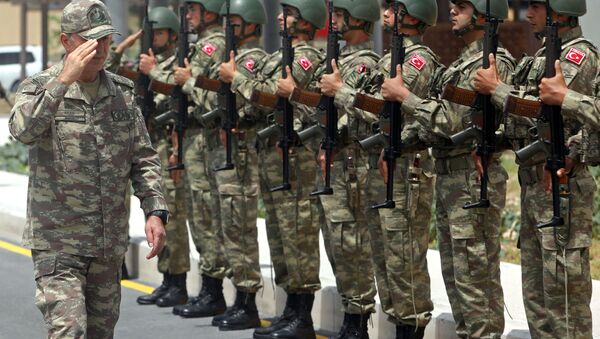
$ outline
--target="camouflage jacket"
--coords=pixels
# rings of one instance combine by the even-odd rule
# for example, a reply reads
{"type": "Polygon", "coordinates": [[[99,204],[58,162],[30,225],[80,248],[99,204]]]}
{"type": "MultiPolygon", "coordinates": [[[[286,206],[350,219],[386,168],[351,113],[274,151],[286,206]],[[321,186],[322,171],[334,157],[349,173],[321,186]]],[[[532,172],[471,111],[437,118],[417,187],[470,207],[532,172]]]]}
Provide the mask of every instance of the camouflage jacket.
{"type": "MultiPolygon", "coordinates": [[[[450,145],[449,137],[466,129],[471,126],[471,107],[463,106],[440,99],[435,96],[424,100],[413,92],[403,103],[403,111],[413,115],[418,122],[419,128],[418,134],[420,139],[433,146],[433,154],[435,158],[445,158],[465,155],[470,153],[473,145],[458,146],[450,145]]],[[[447,84],[452,84],[465,89],[473,90],[472,82],[478,69],[482,67],[483,39],[479,39],[466,46],[458,57],[444,72],[433,88],[433,95],[441,94],[447,84]]],[[[510,81],[515,64],[514,60],[508,51],[499,46],[497,56],[497,66],[500,78],[504,81],[510,81]]],[[[502,111],[498,110],[497,115],[501,117],[502,111]]]]}
{"type": "MultiPolygon", "coordinates": [[[[583,95],[593,95],[593,85],[598,69],[599,58],[597,49],[591,42],[583,37],[581,28],[577,27],[568,31],[558,34],[562,42],[560,61],[568,88],[583,95]]],[[[506,98],[510,95],[536,100],[539,96],[538,86],[545,73],[545,47],[541,47],[533,57],[524,57],[515,70],[513,81],[514,87],[509,86],[510,82],[506,82],[498,87],[492,97],[494,105],[503,108],[506,98]]],[[[519,149],[536,140],[528,131],[535,126],[535,122],[531,119],[511,115],[507,118],[505,135],[514,149],[519,149]]],[[[581,123],[566,111],[565,118],[565,140],[581,132],[581,123]]],[[[576,159],[580,156],[579,144],[573,143],[570,147],[570,157],[576,159]]],[[[567,100],[567,105],[571,105],[567,100]]]]}
{"type": "MultiPolygon", "coordinates": [[[[174,68],[177,63],[176,53],[176,49],[170,49],[155,56],[157,64],[151,71],[149,74],[150,79],[168,83],[174,83],[174,68]]],[[[155,117],[171,110],[172,106],[172,97],[158,93],[154,93],[154,101],[156,109],[153,115],[155,117]]],[[[153,145],[154,145],[159,141],[169,137],[166,132],[165,126],[153,126],[148,127],[150,135],[153,145]]]]}
{"type": "Polygon", "coordinates": [[[168,209],[162,194],[160,160],[151,144],[142,116],[134,102],[132,81],[106,71],[100,71],[100,85],[96,102],[91,102],[83,96],[79,85],[75,83],[67,87],[56,78],[62,68],[60,64],[27,79],[20,86],[9,123],[11,134],[18,140],[29,145],[29,182],[27,222],[24,234],[24,245],[32,249],[51,250],[85,256],[104,257],[123,254],[127,249],[128,208],[125,204],[126,190],[130,179],[145,215],[154,210],[168,209]]]}

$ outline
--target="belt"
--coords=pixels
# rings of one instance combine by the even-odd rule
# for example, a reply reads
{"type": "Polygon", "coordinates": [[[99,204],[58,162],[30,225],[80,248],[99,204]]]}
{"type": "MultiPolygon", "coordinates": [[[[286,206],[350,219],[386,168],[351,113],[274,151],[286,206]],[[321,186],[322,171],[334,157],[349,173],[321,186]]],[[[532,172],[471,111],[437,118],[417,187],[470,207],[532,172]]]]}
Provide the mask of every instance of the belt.
{"type": "Polygon", "coordinates": [[[435,164],[435,170],[436,174],[449,174],[458,171],[466,170],[470,170],[474,168],[474,165],[470,156],[464,155],[466,156],[461,156],[450,158],[446,158],[436,159],[435,164]]]}
{"type": "Polygon", "coordinates": [[[518,174],[519,182],[521,186],[532,185],[542,181],[544,176],[544,165],[536,165],[538,166],[526,167],[519,167],[518,174]]]}

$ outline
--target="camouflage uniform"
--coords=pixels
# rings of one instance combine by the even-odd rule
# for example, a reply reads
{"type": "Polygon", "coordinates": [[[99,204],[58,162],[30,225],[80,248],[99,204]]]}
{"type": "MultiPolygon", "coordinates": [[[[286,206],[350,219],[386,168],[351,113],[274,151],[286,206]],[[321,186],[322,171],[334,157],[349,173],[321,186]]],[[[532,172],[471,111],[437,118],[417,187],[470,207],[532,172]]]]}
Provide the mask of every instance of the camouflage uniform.
{"type": "MultiPolygon", "coordinates": [[[[432,144],[436,176],[436,216],[439,247],[444,281],[456,324],[456,330],[459,337],[500,338],[504,328],[503,293],[500,281],[500,233],[501,213],[505,204],[507,174],[496,158],[491,162],[489,168],[489,192],[491,207],[486,209],[462,209],[465,203],[478,200],[480,185],[471,157],[472,146],[448,146],[450,136],[471,126],[470,108],[441,100],[431,99],[423,100],[412,93],[403,103],[403,110],[413,114],[425,129],[418,132],[420,139],[432,144]]],[[[440,92],[449,82],[463,88],[471,89],[475,72],[481,67],[483,40],[477,40],[464,48],[459,57],[441,76],[441,82],[436,89],[440,92]]],[[[501,79],[508,79],[514,67],[514,60],[504,48],[498,48],[497,64],[501,79]]]]}
{"type": "MultiPolygon", "coordinates": [[[[306,146],[293,147],[290,157],[290,182],[293,188],[288,191],[269,192],[269,189],[282,183],[281,159],[275,148],[278,138],[273,136],[265,140],[259,140],[258,160],[261,165],[259,169],[260,187],[266,211],[266,227],[271,257],[275,274],[275,282],[288,293],[313,293],[320,288],[319,273],[319,223],[321,214],[317,205],[317,199],[308,195],[315,187],[315,182],[309,178],[315,178],[316,166],[314,152],[306,146]]],[[[250,101],[254,90],[276,94],[277,82],[281,75],[281,66],[282,52],[278,51],[264,59],[259,72],[254,80],[237,71],[232,84],[232,90],[250,101]]],[[[294,45],[295,52],[292,72],[297,85],[301,88],[307,88],[313,79],[313,75],[322,58],[321,52],[304,41],[294,45]]],[[[305,107],[294,106],[295,130],[300,130],[309,124],[305,107]]],[[[262,112],[260,117],[256,117],[258,130],[271,124],[266,113],[262,112]]]]}
{"type": "MultiPolygon", "coordinates": [[[[331,173],[333,195],[319,195],[326,219],[326,223],[322,229],[327,253],[336,277],[337,289],[341,296],[345,314],[366,314],[374,312],[376,290],[369,241],[369,224],[380,225],[377,211],[369,208],[379,191],[368,185],[369,179],[379,174],[376,167],[367,168],[369,155],[359,149],[355,141],[368,136],[371,129],[371,123],[375,121],[376,116],[354,109],[347,97],[335,95],[335,104],[340,109],[338,125],[348,133],[342,133],[345,137],[337,142],[331,173]]],[[[372,51],[372,42],[345,46],[340,52],[339,61],[340,73],[346,89],[351,90],[362,85],[376,65],[380,57],[372,51]]]]}
{"type": "MultiPolygon", "coordinates": [[[[433,196],[434,177],[433,172],[433,162],[426,150],[415,153],[411,152],[404,153],[398,160],[394,185],[396,209],[379,209],[381,224],[370,222],[370,231],[372,254],[379,296],[383,310],[395,324],[405,324],[424,328],[430,320],[433,306],[430,296],[430,283],[426,258],[429,241],[429,226],[433,196]],[[408,181],[411,174],[416,176],[417,181],[408,181]]],[[[429,93],[431,80],[440,64],[435,54],[423,44],[420,36],[404,38],[407,57],[404,62],[403,77],[406,86],[419,97],[426,97],[429,93]]],[[[387,53],[378,63],[369,82],[363,87],[364,91],[379,97],[381,84],[384,77],[389,77],[391,54],[387,53]]],[[[385,192],[384,183],[378,173],[374,173],[371,185],[376,186],[378,192],[385,192]]],[[[341,102],[354,102],[354,95],[357,91],[347,91],[343,89],[341,93],[347,93],[348,97],[339,97],[341,102]]],[[[413,134],[413,140],[405,132],[402,144],[406,147],[416,141],[413,134]]],[[[380,148],[367,165],[374,170],[378,167],[376,162],[380,148]]],[[[404,124],[410,125],[412,118],[405,115],[404,124]]],[[[375,202],[380,203],[385,197],[380,193],[375,202]]]]}
{"type": "MultiPolygon", "coordinates": [[[[216,181],[218,189],[221,209],[221,229],[223,233],[223,242],[224,252],[231,269],[232,280],[237,290],[249,293],[254,293],[262,286],[259,262],[258,237],[256,224],[259,188],[258,167],[258,160],[255,146],[256,142],[255,113],[256,108],[245,104],[241,97],[237,102],[239,118],[237,132],[233,137],[232,154],[232,161],[235,167],[233,170],[220,171],[216,172],[216,181]]],[[[251,42],[240,46],[237,51],[236,62],[238,70],[251,79],[255,77],[256,65],[267,55],[260,47],[259,42],[251,42]]],[[[214,161],[214,167],[222,166],[224,162],[223,151],[223,145],[219,144],[220,162],[214,161]]],[[[207,92],[206,101],[217,102],[217,93],[207,92]]],[[[210,77],[217,78],[220,64],[215,66],[210,77]]]]}
{"type": "Polygon", "coordinates": [[[194,87],[195,79],[198,75],[209,76],[211,69],[222,61],[225,48],[224,34],[221,27],[215,26],[202,32],[197,43],[192,46],[189,57],[192,68],[192,76],[183,87],[183,91],[191,96],[197,106],[194,113],[190,117],[184,140],[184,161],[186,165],[186,175],[188,219],[193,241],[200,255],[200,270],[203,275],[222,280],[227,276],[228,265],[222,247],[223,241],[221,227],[219,198],[215,175],[212,169],[224,159],[218,150],[222,149],[218,140],[219,126],[215,125],[202,128],[195,117],[209,110],[212,103],[205,100],[206,92],[194,87]]]}
{"type": "MultiPolygon", "coordinates": [[[[569,185],[572,199],[562,202],[565,227],[537,229],[536,225],[552,218],[552,197],[545,192],[543,182],[544,158],[520,164],[519,177],[521,188],[521,202],[522,224],[520,232],[520,243],[524,300],[530,332],[533,338],[567,338],[567,315],[570,336],[576,338],[592,338],[592,320],[589,306],[591,298],[591,281],[589,263],[589,249],[592,237],[592,209],[596,183],[585,165],[579,163],[579,147],[571,144],[569,157],[578,163],[570,174],[569,185]],[[564,300],[568,297],[568,311],[564,300]]],[[[561,65],[569,88],[584,95],[593,95],[592,84],[598,69],[598,52],[591,42],[583,38],[580,26],[559,34],[562,42],[561,65]]],[[[507,85],[499,86],[493,96],[494,105],[501,108],[507,96],[512,95],[538,98],[538,85],[544,75],[545,65],[544,46],[534,56],[524,58],[515,71],[514,81],[515,89],[507,85]]],[[[506,128],[506,135],[514,149],[519,149],[534,141],[527,131],[536,124],[527,119],[511,116],[506,128]]],[[[575,120],[572,113],[565,116],[565,140],[580,132],[581,124],[575,120]]],[[[579,105],[569,104],[572,100],[566,100],[567,108],[574,105],[578,115],[581,111],[579,105]]]]}
{"type": "Polygon", "coordinates": [[[145,215],[155,210],[167,210],[167,205],[162,195],[160,160],[152,146],[140,112],[134,102],[131,81],[105,71],[99,73],[99,87],[95,102],[84,95],[78,82],[66,87],[56,78],[63,67],[61,63],[24,81],[20,86],[9,124],[11,133],[17,140],[29,145],[30,180],[27,219],[23,242],[25,246],[32,249],[37,287],[36,304],[43,314],[51,337],[74,336],[111,337],[119,313],[120,289],[120,269],[127,246],[127,208],[124,202],[126,188],[130,178],[145,215]]]}

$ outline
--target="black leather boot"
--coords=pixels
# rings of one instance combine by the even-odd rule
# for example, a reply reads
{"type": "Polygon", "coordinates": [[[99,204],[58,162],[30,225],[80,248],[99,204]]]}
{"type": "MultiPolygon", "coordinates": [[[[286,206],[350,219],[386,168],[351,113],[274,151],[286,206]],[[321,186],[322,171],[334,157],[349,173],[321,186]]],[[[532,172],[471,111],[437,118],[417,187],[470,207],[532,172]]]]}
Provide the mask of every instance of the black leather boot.
{"type": "Polygon", "coordinates": [[[187,303],[188,297],[186,286],[186,272],[181,274],[171,275],[171,282],[169,288],[165,294],[156,301],[156,305],[160,307],[172,307],[176,305],[181,305],[187,303]]]}
{"type": "Polygon", "coordinates": [[[155,304],[158,299],[167,293],[169,287],[170,279],[170,274],[164,272],[163,277],[163,281],[159,287],[154,290],[151,294],[140,296],[137,299],[137,303],[141,305],[150,305],[155,304]]]}
{"type": "Polygon", "coordinates": [[[236,296],[236,304],[238,305],[230,314],[230,315],[221,321],[219,326],[219,330],[224,331],[237,330],[241,330],[255,328],[260,326],[260,321],[255,301],[256,293],[248,293],[237,291],[236,296]]]}
{"type": "Polygon", "coordinates": [[[291,319],[285,326],[274,332],[272,332],[269,338],[276,339],[316,339],[311,313],[314,301],[314,294],[298,294],[296,304],[296,316],[291,319]]]}
{"type": "Polygon", "coordinates": [[[226,311],[226,304],[222,290],[223,288],[223,280],[214,278],[204,275],[203,276],[203,286],[206,286],[206,290],[203,297],[200,296],[196,302],[186,307],[184,307],[180,310],[179,315],[186,318],[205,317],[209,317],[221,314],[226,311]]]}
{"type": "Polygon", "coordinates": [[[344,323],[339,333],[335,338],[338,339],[369,339],[368,330],[367,326],[370,315],[368,314],[345,314],[344,319],[344,323]]]}
{"type": "Polygon", "coordinates": [[[296,315],[297,294],[290,293],[287,297],[285,307],[281,316],[278,317],[273,320],[270,326],[266,327],[260,327],[255,329],[253,336],[254,339],[267,339],[271,338],[270,334],[286,326],[296,315]]]}
{"type": "Polygon", "coordinates": [[[198,295],[194,297],[188,298],[188,302],[186,304],[182,305],[178,305],[174,306],[172,310],[173,314],[178,315],[180,315],[183,309],[191,306],[196,303],[206,295],[208,288],[207,289],[207,284],[205,280],[205,276],[201,274],[202,285],[201,283],[201,288],[198,295]]]}
{"type": "Polygon", "coordinates": [[[425,327],[416,327],[408,325],[398,325],[400,326],[396,326],[396,339],[423,339],[424,335],[425,327]]]}

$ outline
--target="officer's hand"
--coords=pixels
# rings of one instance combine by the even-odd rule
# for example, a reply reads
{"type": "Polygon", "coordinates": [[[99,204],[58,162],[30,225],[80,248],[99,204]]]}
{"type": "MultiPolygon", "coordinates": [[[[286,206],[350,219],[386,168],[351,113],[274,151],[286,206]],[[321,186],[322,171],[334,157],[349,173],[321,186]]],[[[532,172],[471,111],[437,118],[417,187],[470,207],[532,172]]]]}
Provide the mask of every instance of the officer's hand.
{"type": "Polygon", "coordinates": [[[382,151],[379,158],[378,162],[378,166],[380,173],[383,178],[384,182],[384,184],[387,184],[388,176],[388,169],[387,162],[384,158],[385,151],[382,151]]]}
{"type": "Polygon", "coordinates": [[[563,102],[568,90],[560,64],[560,60],[556,60],[555,67],[556,75],[551,78],[543,78],[539,87],[540,91],[540,98],[542,102],[548,105],[558,106],[562,106],[563,102]]]}
{"type": "Polygon", "coordinates": [[[224,63],[222,63],[219,69],[219,79],[224,82],[227,83],[231,83],[237,70],[237,66],[235,62],[235,54],[232,50],[230,53],[230,58],[228,62],[224,63]]]}
{"type": "Polygon", "coordinates": [[[296,86],[296,84],[292,76],[289,76],[292,74],[291,70],[289,66],[286,66],[286,77],[284,78],[280,78],[278,81],[277,95],[284,98],[289,98],[293,92],[296,86]]]}
{"type": "Polygon", "coordinates": [[[410,95],[410,91],[405,85],[403,81],[401,65],[397,65],[396,73],[396,77],[392,78],[386,78],[382,84],[381,93],[384,99],[391,101],[403,102],[410,95]]]}
{"type": "Polygon", "coordinates": [[[143,34],[143,30],[139,30],[139,31],[135,33],[130,35],[121,42],[115,49],[115,53],[120,54],[122,54],[136,42],[143,34]]]}
{"type": "MultiPolygon", "coordinates": [[[[575,165],[574,160],[568,157],[565,157],[565,168],[560,168],[557,172],[560,184],[567,184],[568,179],[567,175],[571,172],[575,165]]],[[[545,168],[544,173],[544,179],[543,177],[544,188],[547,193],[550,193],[552,190],[552,185],[551,174],[549,170],[545,168]]]]}
{"type": "Polygon", "coordinates": [[[149,49],[147,54],[141,54],[140,57],[140,61],[139,68],[142,73],[146,75],[147,75],[157,66],[157,62],[154,54],[152,50],[153,49],[149,49]]]}
{"type": "Polygon", "coordinates": [[[97,40],[91,39],[78,46],[75,50],[67,54],[64,63],[63,69],[58,76],[58,80],[67,86],[78,80],[86,66],[92,59],[95,55],[98,44],[97,40]]]}
{"type": "Polygon", "coordinates": [[[496,63],[496,60],[493,54],[490,54],[489,57],[490,67],[487,69],[480,68],[477,72],[473,82],[474,89],[478,92],[485,95],[492,95],[495,91],[498,86],[502,83],[498,75],[496,63]]]}
{"type": "Polygon", "coordinates": [[[181,86],[185,84],[187,80],[191,78],[192,76],[192,69],[187,58],[184,59],[185,67],[175,67],[174,78],[175,82],[179,85],[181,86]]]}
{"type": "Polygon", "coordinates": [[[150,216],[146,222],[145,231],[148,243],[151,249],[150,253],[146,257],[146,259],[150,259],[156,256],[161,251],[165,244],[166,234],[164,226],[161,219],[156,216],[150,216]]]}
{"type": "Polygon", "coordinates": [[[343,85],[342,77],[341,76],[335,60],[331,61],[333,72],[330,74],[324,74],[321,78],[320,84],[321,92],[322,93],[327,96],[334,97],[338,91],[343,85]]]}

